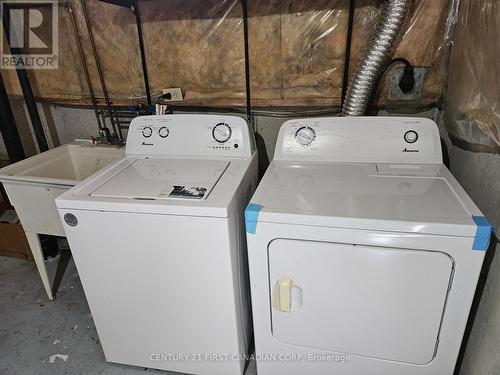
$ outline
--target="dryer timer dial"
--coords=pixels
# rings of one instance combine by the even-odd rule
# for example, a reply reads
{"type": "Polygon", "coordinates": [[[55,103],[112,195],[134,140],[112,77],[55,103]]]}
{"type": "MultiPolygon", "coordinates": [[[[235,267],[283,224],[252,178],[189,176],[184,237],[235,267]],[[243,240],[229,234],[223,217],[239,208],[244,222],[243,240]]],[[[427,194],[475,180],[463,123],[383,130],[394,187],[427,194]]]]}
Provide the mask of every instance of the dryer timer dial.
{"type": "Polygon", "coordinates": [[[307,146],[311,144],[315,139],[316,137],[316,133],[313,128],[307,126],[303,126],[296,131],[295,136],[295,137],[297,141],[300,145],[307,146]]]}

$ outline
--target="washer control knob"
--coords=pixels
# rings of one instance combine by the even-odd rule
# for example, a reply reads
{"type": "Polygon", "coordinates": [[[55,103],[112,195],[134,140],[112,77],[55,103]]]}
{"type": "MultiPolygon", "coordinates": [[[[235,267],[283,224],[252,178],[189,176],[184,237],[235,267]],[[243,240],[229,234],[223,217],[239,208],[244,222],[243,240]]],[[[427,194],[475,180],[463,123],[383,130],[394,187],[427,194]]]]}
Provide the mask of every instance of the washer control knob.
{"type": "Polygon", "coordinates": [[[167,127],[163,126],[164,127],[161,127],[158,131],[159,136],[162,138],[166,138],[169,134],[169,129],[167,127]]]}
{"type": "Polygon", "coordinates": [[[224,143],[228,141],[231,137],[232,133],[232,129],[231,128],[228,124],[222,122],[215,125],[212,130],[212,136],[215,141],[219,143],[224,143]]]}
{"type": "Polygon", "coordinates": [[[313,128],[307,126],[303,126],[296,131],[295,136],[296,139],[298,143],[304,146],[310,145],[315,139],[316,137],[316,133],[313,128]]]}
{"type": "Polygon", "coordinates": [[[417,132],[413,130],[408,130],[404,135],[404,140],[408,143],[415,143],[418,139],[418,134],[417,132]]]}
{"type": "Polygon", "coordinates": [[[147,126],[145,127],[144,127],[142,131],[142,135],[146,138],[148,138],[152,136],[153,131],[151,127],[147,126]]]}

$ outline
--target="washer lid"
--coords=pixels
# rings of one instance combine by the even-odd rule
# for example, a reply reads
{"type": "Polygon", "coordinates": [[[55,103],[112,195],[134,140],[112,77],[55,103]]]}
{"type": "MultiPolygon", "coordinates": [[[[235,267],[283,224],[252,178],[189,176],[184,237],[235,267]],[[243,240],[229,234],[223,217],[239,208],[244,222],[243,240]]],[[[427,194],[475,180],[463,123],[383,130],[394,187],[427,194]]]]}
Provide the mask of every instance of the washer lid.
{"type": "Polygon", "coordinates": [[[143,200],[177,200],[181,199],[196,200],[202,200],[206,199],[230,163],[226,161],[191,159],[144,158],[136,160],[124,169],[113,176],[90,193],[91,197],[125,198],[143,200]]]}

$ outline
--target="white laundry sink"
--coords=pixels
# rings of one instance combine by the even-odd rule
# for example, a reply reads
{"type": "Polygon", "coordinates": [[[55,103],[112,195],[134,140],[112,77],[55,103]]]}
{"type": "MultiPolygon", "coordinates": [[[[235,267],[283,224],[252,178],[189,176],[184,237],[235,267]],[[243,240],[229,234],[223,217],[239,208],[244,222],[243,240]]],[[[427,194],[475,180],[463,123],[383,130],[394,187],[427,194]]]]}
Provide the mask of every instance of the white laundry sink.
{"type": "Polygon", "coordinates": [[[124,154],[124,150],[115,147],[99,145],[95,146],[87,142],[77,142],[61,146],[11,165],[0,170],[0,180],[3,184],[10,201],[15,208],[25,231],[50,235],[65,236],[54,201],[54,199],[62,193],[99,170],[124,154]]]}
{"type": "Polygon", "coordinates": [[[64,145],[0,169],[0,182],[2,182],[10,201],[15,208],[21,223],[25,231],[39,271],[50,299],[53,299],[45,268],[39,242],[38,234],[44,234],[60,236],[65,235],[55,204],[54,199],[64,192],[110,163],[124,155],[124,150],[116,147],[104,145],[94,145],[89,142],[83,141],[64,145]]]}

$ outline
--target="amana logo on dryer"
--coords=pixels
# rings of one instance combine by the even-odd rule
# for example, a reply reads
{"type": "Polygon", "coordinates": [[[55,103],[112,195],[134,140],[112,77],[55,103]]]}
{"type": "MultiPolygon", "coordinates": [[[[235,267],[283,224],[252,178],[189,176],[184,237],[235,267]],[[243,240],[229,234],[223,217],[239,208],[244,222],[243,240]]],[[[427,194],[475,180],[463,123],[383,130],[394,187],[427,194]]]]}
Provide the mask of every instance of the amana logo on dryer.
{"type": "Polygon", "coordinates": [[[419,152],[419,150],[417,149],[411,149],[405,148],[401,151],[404,152],[419,152]]]}

